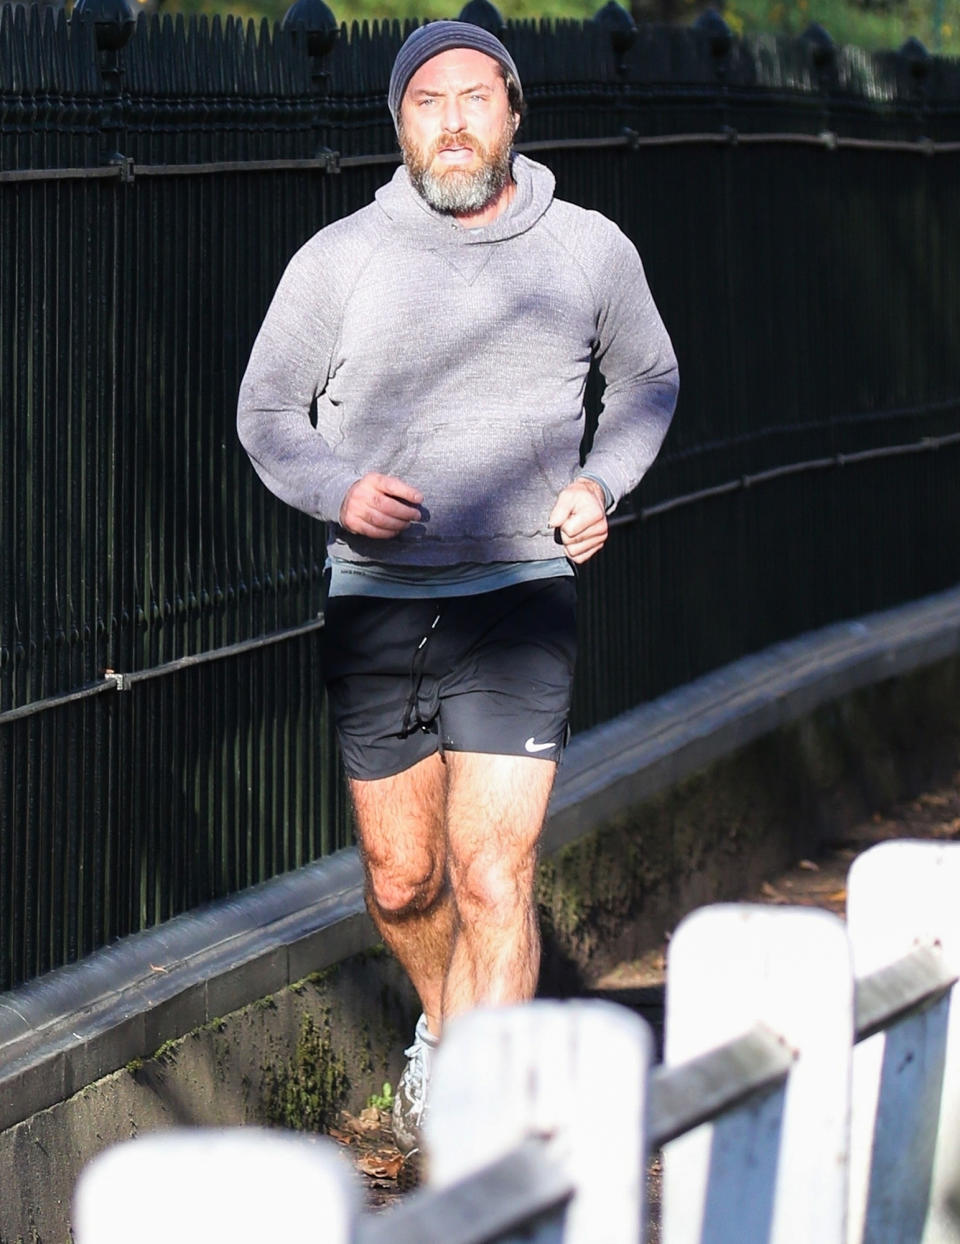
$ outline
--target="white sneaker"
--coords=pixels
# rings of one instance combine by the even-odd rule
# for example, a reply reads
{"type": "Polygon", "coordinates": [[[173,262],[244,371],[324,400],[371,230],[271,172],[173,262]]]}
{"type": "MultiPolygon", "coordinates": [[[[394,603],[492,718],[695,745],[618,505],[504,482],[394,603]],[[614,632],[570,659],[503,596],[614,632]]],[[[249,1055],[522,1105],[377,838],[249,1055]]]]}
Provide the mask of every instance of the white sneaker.
{"type": "Polygon", "coordinates": [[[395,1090],[392,1114],[392,1126],[395,1142],[400,1152],[407,1156],[421,1146],[421,1130],[426,1111],[427,1090],[433,1056],[438,1041],[429,1033],[425,1016],[421,1015],[416,1027],[414,1043],[404,1051],[407,1061],[395,1090]]]}

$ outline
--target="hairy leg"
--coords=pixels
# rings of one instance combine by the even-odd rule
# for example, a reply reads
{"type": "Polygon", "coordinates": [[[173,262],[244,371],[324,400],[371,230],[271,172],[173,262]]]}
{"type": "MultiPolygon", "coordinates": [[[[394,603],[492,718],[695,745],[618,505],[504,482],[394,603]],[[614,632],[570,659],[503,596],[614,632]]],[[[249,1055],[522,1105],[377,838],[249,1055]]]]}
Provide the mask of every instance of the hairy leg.
{"type": "Polygon", "coordinates": [[[443,995],[443,1012],[445,1020],[478,1004],[520,1001],[533,997],[539,972],[540,940],[533,893],[537,846],[556,769],[554,762],[530,757],[447,752],[449,780],[447,795],[447,867],[456,915],[452,952],[443,995]]]}
{"type": "Polygon", "coordinates": [[[393,777],[366,781],[352,779],[350,783],[366,877],[367,906],[381,935],[408,974],[420,998],[430,1031],[439,1037],[442,1024],[442,991],[452,949],[454,912],[446,876],[445,807],[447,795],[447,769],[441,757],[436,753],[393,777]]]}

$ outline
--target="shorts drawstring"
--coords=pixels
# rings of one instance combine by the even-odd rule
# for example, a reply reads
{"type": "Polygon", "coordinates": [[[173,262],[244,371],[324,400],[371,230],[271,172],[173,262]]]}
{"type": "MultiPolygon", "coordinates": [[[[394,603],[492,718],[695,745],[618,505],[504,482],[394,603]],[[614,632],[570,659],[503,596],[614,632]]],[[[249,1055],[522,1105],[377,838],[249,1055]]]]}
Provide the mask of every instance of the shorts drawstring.
{"type": "Polygon", "coordinates": [[[400,733],[401,737],[408,736],[420,723],[415,717],[429,641],[433,632],[439,624],[442,614],[442,606],[438,604],[436,615],[429,629],[420,639],[415,649],[411,660],[410,679],[410,692],[405,709],[400,733]]]}

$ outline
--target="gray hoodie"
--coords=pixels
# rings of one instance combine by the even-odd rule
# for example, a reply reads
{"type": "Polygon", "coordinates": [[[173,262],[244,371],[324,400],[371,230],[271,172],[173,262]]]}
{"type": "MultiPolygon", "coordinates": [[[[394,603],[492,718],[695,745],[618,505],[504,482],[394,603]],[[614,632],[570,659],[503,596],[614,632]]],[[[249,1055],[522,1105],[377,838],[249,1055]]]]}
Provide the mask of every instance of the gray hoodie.
{"type": "Polygon", "coordinates": [[[553,198],[554,177],[546,168],[518,154],[512,163],[517,191],[508,209],[490,225],[468,230],[430,208],[412,186],[402,166],[369,206],[321,230],[296,253],[283,276],[253,348],[239,396],[238,434],[263,482],[282,500],[331,524],[329,551],[337,559],[423,566],[553,558],[559,551],[546,521],[559,491],[579,474],[585,382],[594,351],[605,378],[604,410],[584,471],[603,482],[616,501],[636,486],[660,449],[676,403],[677,371],[673,350],[649,291],[636,249],[615,225],[601,215],[553,198]],[[345,494],[352,482],[371,470],[398,476],[423,492],[422,518],[395,539],[373,540],[346,533],[335,523],[345,494]]]}

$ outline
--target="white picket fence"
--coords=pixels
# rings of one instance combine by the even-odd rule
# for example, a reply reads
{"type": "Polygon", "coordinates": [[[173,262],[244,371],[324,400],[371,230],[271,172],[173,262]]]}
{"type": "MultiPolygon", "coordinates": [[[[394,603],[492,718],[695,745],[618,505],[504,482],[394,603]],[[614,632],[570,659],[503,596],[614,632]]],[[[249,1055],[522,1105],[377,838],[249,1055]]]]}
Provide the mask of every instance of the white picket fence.
{"type": "Polygon", "coordinates": [[[661,1244],[951,1244],[960,1241],[960,994],[960,845],[910,841],[882,844],[856,859],[849,877],[847,923],[815,909],[733,905],[704,908],[683,921],[669,945],[664,1064],[651,1066],[652,1039],[645,1023],[626,1010],[603,1002],[537,1003],[473,1013],[451,1026],[438,1057],[427,1134],[430,1157],[428,1184],[383,1215],[363,1214],[354,1174],[332,1142],[249,1129],[160,1133],[108,1150],[88,1166],[78,1183],[74,1212],[75,1244],[263,1244],[267,1240],[321,1244],[635,1244],[645,1239],[647,1158],[662,1147],[662,1169],[661,1244]]]}

